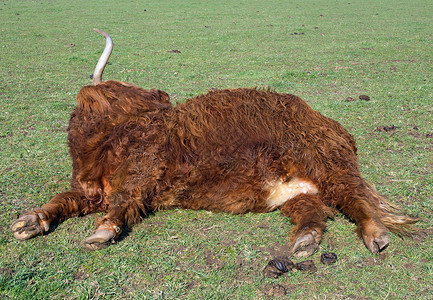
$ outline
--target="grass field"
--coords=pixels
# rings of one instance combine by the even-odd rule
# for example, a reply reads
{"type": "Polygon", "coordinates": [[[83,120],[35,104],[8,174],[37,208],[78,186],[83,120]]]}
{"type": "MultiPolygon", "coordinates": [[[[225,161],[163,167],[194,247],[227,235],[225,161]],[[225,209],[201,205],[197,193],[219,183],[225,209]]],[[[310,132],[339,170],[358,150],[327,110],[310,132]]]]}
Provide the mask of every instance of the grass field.
{"type": "Polygon", "coordinates": [[[205,1],[183,0],[119,1],[8,0],[0,2],[0,299],[266,299],[270,298],[311,299],[433,299],[433,30],[433,5],[431,0],[336,1],[238,0],[205,1]],[[391,245],[380,255],[370,254],[354,232],[355,226],[342,215],[328,221],[328,229],[318,252],[312,256],[319,270],[313,273],[293,272],[276,279],[264,278],[261,272],[271,257],[284,254],[292,224],[278,212],[238,216],[201,211],[175,210],[158,212],[132,228],[131,233],[117,244],[101,251],[86,252],[80,243],[93,231],[95,216],[66,220],[48,235],[23,242],[15,240],[8,227],[23,212],[41,205],[53,195],[68,188],[71,166],[66,143],[66,129],[78,89],[92,82],[89,78],[105,43],[92,27],[109,32],[116,44],[103,78],[130,82],[145,88],[157,88],[166,91],[174,101],[181,101],[212,88],[241,87],[260,87],[301,96],[315,109],[343,124],[356,137],[363,175],[383,194],[407,213],[422,218],[418,226],[428,233],[413,240],[391,235],[391,245]],[[320,264],[320,253],[333,250],[340,258],[336,264],[329,266],[320,264]],[[360,94],[368,95],[372,100],[345,102],[346,97],[357,99],[360,94]],[[374,130],[379,127],[393,125],[398,128],[388,132],[374,130]]]}

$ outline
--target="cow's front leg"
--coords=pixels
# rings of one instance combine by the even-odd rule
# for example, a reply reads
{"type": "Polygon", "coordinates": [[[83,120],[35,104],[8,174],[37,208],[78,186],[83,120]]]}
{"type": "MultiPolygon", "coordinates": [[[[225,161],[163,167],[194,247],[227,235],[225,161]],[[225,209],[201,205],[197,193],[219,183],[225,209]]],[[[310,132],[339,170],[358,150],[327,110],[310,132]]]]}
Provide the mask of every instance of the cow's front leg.
{"type": "Polygon", "coordinates": [[[121,233],[124,226],[130,226],[135,223],[139,222],[146,213],[145,207],[141,199],[140,195],[132,195],[124,193],[112,193],[110,196],[110,208],[107,215],[97,221],[96,228],[93,234],[88,238],[83,241],[85,247],[89,250],[95,250],[102,249],[116,242],[121,233]]]}
{"type": "Polygon", "coordinates": [[[50,229],[50,225],[64,220],[65,219],[70,217],[75,214],[84,213],[83,208],[86,206],[86,213],[90,213],[89,206],[87,206],[82,202],[84,201],[82,195],[78,192],[72,191],[68,191],[56,195],[50,199],[50,201],[39,208],[25,214],[18,219],[12,224],[11,229],[15,237],[20,240],[23,240],[47,233],[50,229]]]}
{"type": "Polygon", "coordinates": [[[324,204],[318,194],[301,194],[286,202],[280,209],[283,214],[289,217],[296,226],[293,231],[292,242],[290,248],[290,255],[293,255],[297,257],[306,257],[312,255],[316,250],[321,240],[322,234],[326,226],[325,222],[327,218],[332,218],[335,212],[329,207],[324,204]]]}

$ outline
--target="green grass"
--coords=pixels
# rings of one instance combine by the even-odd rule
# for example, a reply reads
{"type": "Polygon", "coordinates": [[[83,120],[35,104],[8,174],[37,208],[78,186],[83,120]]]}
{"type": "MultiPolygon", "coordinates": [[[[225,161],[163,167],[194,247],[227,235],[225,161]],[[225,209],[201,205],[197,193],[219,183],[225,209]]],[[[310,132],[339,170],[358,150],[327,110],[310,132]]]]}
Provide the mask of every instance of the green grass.
{"type": "Polygon", "coordinates": [[[433,242],[431,237],[433,221],[433,80],[433,33],[433,7],[431,0],[295,1],[274,0],[264,1],[194,1],[190,0],[126,1],[39,1],[22,0],[0,2],[0,298],[23,299],[176,299],[266,299],[275,296],[270,290],[280,284],[290,299],[431,299],[433,295],[433,242]],[[86,85],[104,45],[102,37],[91,30],[95,27],[108,32],[114,38],[115,48],[103,78],[130,82],[145,88],[158,88],[168,92],[173,100],[180,101],[214,88],[258,86],[301,96],[314,108],[343,124],[357,139],[363,175],[394,203],[400,205],[406,213],[422,217],[419,227],[429,229],[430,234],[421,239],[402,240],[393,234],[389,249],[377,256],[369,253],[354,232],[355,226],[341,215],[330,221],[320,249],[312,258],[318,267],[317,273],[291,273],[276,279],[263,278],[261,272],[270,257],[283,253],[287,246],[287,233],[294,227],[279,212],[238,216],[200,211],[178,210],[159,212],[135,226],[121,242],[102,251],[86,252],[79,243],[93,231],[94,216],[67,220],[49,235],[22,242],[15,240],[8,227],[23,212],[43,204],[54,194],[68,188],[71,166],[67,151],[65,128],[79,88],[86,85]],[[340,259],[334,266],[324,266],[319,263],[320,252],[335,251],[340,259]],[[394,133],[378,132],[373,129],[380,125],[399,126],[394,133]],[[356,98],[361,94],[370,95],[371,101],[343,102],[348,96],[356,98]]]}

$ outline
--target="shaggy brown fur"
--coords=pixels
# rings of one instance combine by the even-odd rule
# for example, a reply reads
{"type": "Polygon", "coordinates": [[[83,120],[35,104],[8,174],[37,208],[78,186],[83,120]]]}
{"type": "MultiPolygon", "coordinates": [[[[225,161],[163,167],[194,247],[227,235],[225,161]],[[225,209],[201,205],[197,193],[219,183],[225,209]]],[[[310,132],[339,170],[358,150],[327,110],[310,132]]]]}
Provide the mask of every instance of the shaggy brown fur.
{"type": "Polygon", "coordinates": [[[102,248],[116,239],[124,226],[130,226],[155,210],[176,207],[203,209],[233,213],[266,212],[278,209],[296,224],[290,252],[299,255],[311,255],[320,241],[326,219],[333,216],[335,209],[339,209],[357,223],[359,233],[370,251],[378,252],[389,244],[388,230],[407,235],[416,219],[394,214],[389,204],[361,177],[356,155],[355,140],[340,124],[313,110],[297,96],[253,89],[218,90],[196,97],[174,107],[170,104],[168,94],[158,90],[146,90],[117,81],[107,81],[96,85],[84,87],[77,96],[77,107],[71,116],[68,132],[69,149],[73,164],[71,190],[54,196],[47,204],[23,216],[11,226],[16,238],[25,239],[48,232],[52,223],[61,221],[73,215],[81,215],[102,211],[108,212],[106,216],[98,221],[96,232],[84,242],[89,249],[102,248]]]}

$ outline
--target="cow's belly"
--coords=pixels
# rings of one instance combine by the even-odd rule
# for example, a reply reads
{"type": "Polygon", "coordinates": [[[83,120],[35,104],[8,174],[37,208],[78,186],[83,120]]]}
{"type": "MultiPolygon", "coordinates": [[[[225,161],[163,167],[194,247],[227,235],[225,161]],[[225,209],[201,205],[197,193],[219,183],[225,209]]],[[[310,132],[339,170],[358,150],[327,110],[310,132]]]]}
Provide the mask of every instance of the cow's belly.
{"type": "Polygon", "coordinates": [[[257,212],[268,212],[278,208],[291,199],[301,194],[318,194],[318,188],[313,182],[308,179],[297,177],[293,177],[287,181],[277,180],[268,182],[264,187],[262,191],[250,188],[253,186],[261,185],[261,182],[251,182],[247,185],[243,184],[235,185],[233,189],[229,189],[221,182],[212,182],[192,188],[186,185],[181,188],[176,186],[173,190],[168,190],[152,201],[152,208],[155,210],[165,209],[173,207],[179,207],[191,209],[203,209],[233,213],[246,213],[250,211],[257,212]]]}

